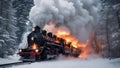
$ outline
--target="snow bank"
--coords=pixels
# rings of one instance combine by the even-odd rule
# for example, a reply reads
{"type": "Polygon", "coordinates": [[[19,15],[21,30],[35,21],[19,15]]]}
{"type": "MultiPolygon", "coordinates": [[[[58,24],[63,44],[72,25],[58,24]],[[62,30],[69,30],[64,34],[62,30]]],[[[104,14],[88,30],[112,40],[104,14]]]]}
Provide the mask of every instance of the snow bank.
{"type": "Polygon", "coordinates": [[[80,59],[68,60],[64,60],[50,61],[38,62],[26,65],[16,66],[11,68],[39,68],[37,67],[42,68],[120,68],[120,59],[112,60],[105,59],[99,58],[95,59],[80,59]]]}
{"type": "Polygon", "coordinates": [[[18,59],[21,58],[17,55],[12,55],[14,56],[10,56],[6,58],[0,58],[0,65],[5,64],[17,62],[22,62],[18,59]]]}

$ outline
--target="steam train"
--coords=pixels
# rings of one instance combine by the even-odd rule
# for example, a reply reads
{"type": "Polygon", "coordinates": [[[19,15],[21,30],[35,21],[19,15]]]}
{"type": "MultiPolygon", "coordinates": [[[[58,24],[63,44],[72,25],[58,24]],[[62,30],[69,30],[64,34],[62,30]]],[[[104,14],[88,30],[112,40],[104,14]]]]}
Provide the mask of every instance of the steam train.
{"type": "Polygon", "coordinates": [[[50,31],[48,34],[46,30],[40,30],[42,29],[38,26],[36,26],[36,28],[35,26],[33,30],[27,37],[27,41],[28,45],[27,47],[23,49],[19,49],[19,50],[18,54],[22,57],[20,59],[23,61],[32,61],[45,60],[53,58],[55,58],[61,54],[67,56],[69,56],[78,57],[81,52],[82,51],[78,48],[74,48],[76,47],[71,46],[71,42],[67,43],[66,43],[64,39],[60,38],[59,38],[55,35],[53,35],[50,31]]]}

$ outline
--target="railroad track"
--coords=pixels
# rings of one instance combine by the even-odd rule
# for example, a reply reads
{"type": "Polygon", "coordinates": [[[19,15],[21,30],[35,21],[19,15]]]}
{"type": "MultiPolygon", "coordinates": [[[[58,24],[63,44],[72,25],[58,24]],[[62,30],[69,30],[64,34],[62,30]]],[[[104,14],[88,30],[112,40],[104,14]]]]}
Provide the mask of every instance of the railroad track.
{"type": "Polygon", "coordinates": [[[0,68],[8,68],[14,66],[26,64],[30,64],[34,62],[16,62],[14,63],[2,64],[0,64],[0,68]]]}
{"type": "Polygon", "coordinates": [[[55,59],[56,58],[49,58],[51,59],[44,60],[32,61],[22,62],[18,62],[5,64],[0,64],[0,68],[8,68],[14,66],[22,65],[29,64],[37,62],[39,62],[43,61],[41,62],[48,61],[55,59]]]}

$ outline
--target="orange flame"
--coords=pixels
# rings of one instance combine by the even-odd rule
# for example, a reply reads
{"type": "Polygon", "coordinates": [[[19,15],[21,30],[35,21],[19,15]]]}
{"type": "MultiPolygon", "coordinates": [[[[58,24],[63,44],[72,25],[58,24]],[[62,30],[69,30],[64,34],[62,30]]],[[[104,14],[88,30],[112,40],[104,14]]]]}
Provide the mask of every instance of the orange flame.
{"type": "Polygon", "coordinates": [[[34,43],[32,46],[32,49],[37,49],[37,44],[34,43]]]}
{"type": "Polygon", "coordinates": [[[85,43],[80,42],[78,39],[73,36],[72,36],[70,32],[65,30],[57,30],[56,33],[57,37],[62,38],[67,42],[65,43],[70,43],[71,41],[71,46],[76,47],[74,48],[79,48],[83,51],[82,52],[79,57],[82,58],[87,56],[88,55],[88,51],[87,44],[85,43]]]}

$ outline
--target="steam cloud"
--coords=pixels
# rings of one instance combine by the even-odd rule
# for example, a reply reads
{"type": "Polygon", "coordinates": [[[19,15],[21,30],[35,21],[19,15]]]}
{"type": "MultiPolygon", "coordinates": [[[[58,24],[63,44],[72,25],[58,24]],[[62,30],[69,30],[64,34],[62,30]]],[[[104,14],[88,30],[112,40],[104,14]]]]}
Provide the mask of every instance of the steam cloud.
{"type": "Polygon", "coordinates": [[[30,16],[29,18],[33,23],[34,26],[38,25],[39,26],[42,28],[44,28],[45,25],[50,23],[51,21],[54,24],[56,29],[58,28],[61,29],[61,28],[69,30],[71,33],[73,35],[78,38],[78,39],[82,41],[86,41],[86,40],[88,37],[89,33],[90,33],[92,28],[95,23],[97,23],[98,16],[97,12],[98,12],[99,3],[98,0],[34,0],[34,4],[35,4],[32,8],[30,12],[30,16]]]}

